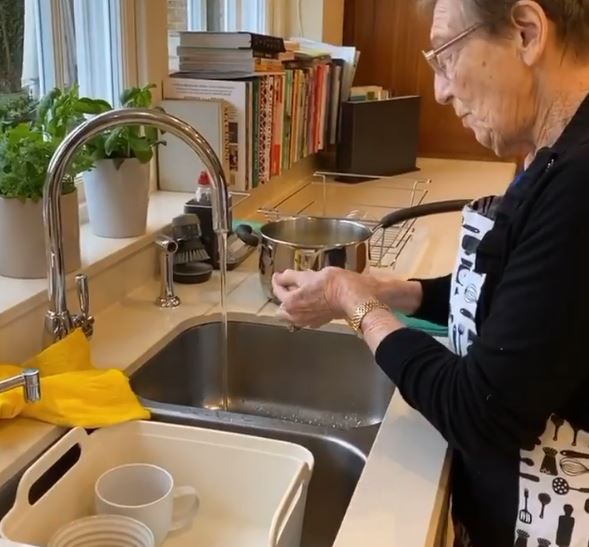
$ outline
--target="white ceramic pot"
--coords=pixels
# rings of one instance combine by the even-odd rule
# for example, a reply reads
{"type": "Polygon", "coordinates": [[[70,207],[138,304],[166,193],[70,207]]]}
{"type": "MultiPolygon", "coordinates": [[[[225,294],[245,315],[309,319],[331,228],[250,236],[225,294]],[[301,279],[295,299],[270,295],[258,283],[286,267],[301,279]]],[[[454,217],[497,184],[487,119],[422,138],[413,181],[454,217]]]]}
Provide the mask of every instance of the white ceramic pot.
{"type": "MultiPolygon", "coordinates": [[[[43,218],[42,201],[23,200],[0,197],[0,232],[3,236],[3,240],[0,246],[0,275],[8,277],[29,279],[38,278],[45,278],[47,274],[47,265],[43,218]]],[[[79,213],[77,190],[66,195],[61,195],[62,230],[64,241],[64,255],[66,272],[71,272],[80,268],[79,213]]]]}
{"type": "Polygon", "coordinates": [[[99,237],[116,238],[136,237],[144,234],[146,230],[148,201],[149,197],[149,164],[142,164],[136,159],[126,159],[117,170],[114,161],[106,159],[98,161],[94,170],[84,173],[84,179],[90,225],[93,233],[99,237]]]}

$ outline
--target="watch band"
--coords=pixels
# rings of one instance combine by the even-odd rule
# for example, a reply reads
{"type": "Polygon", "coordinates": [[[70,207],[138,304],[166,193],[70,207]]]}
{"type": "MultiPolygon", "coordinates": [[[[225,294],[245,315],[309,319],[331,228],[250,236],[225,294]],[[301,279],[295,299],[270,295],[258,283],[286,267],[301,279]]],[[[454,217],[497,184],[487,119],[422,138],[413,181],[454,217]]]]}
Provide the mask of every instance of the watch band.
{"type": "Polygon", "coordinates": [[[347,320],[348,323],[355,332],[360,333],[362,323],[367,314],[375,310],[380,309],[390,311],[390,308],[381,302],[375,299],[371,299],[357,306],[351,316],[347,320]]]}

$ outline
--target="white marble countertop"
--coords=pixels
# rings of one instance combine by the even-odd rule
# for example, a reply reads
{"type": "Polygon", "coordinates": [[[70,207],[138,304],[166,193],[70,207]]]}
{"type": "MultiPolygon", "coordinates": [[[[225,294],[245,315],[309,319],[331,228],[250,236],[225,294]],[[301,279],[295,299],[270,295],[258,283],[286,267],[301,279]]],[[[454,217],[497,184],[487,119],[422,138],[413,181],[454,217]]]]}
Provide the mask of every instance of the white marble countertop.
{"type": "MultiPolygon", "coordinates": [[[[397,391],[393,397],[335,543],[336,547],[355,547],[362,545],[396,547],[420,547],[433,544],[433,539],[440,515],[444,490],[446,444],[436,431],[416,412],[407,406],[397,391]]],[[[121,302],[107,309],[96,318],[96,333],[91,343],[94,362],[101,367],[116,367],[131,372],[186,327],[210,319],[218,313],[219,278],[215,276],[203,286],[176,286],[183,305],[174,310],[160,310],[152,304],[159,287],[155,282],[139,288],[121,302]]],[[[513,166],[508,164],[435,160],[420,160],[421,175],[433,178],[427,201],[468,197],[503,191],[513,174],[513,166]]],[[[61,434],[61,429],[45,424],[22,419],[0,424],[0,484],[10,478],[61,434]]],[[[453,263],[460,215],[451,214],[421,219],[416,226],[415,244],[427,240],[427,250],[413,274],[418,275],[435,275],[449,271],[453,263]]],[[[256,272],[256,259],[252,258],[238,270],[229,274],[228,310],[233,319],[245,316],[272,322],[276,307],[265,303],[256,272]]]]}

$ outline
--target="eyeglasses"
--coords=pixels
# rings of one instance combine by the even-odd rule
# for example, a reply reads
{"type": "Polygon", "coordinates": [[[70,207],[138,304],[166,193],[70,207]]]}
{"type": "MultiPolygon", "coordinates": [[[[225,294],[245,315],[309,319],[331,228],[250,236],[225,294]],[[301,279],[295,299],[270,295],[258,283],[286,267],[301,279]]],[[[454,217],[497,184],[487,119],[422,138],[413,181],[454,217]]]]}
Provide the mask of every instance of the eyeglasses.
{"type": "Polygon", "coordinates": [[[446,70],[439,61],[439,55],[454,45],[470,35],[482,26],[479,22],[473,25],[437,48],[426,51],[422,51],[424,57],[435,73],[445,77],[447,77],[446,70]]]}

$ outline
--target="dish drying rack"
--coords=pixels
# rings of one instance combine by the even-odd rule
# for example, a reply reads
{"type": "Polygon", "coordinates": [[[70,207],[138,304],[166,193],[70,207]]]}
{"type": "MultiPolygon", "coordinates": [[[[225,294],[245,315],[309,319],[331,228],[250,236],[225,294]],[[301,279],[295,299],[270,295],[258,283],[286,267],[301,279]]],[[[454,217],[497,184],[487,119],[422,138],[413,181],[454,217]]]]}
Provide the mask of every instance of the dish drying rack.
{"type": "MultiPolygon", "coordinates": [[[[266,221],[274,221],[284,218],[316,216],[338,219],[352,220],[362,223],[372,230],[379,225],[382,217],[393,211],[421,204],[426,196],[431,179],[420,179],[403,176],[378,177],[344,174],[335,172],[317,171],[305,185],[270,208],[260,208],[257,212],[265,217],[266,221]],[[358,184],[336,182],[334,178],[343,176],[357,176],[371,180],[358,184]]],[[[401,254],[413,235],[416,219],[411,219],[384,230],[376,230],[371,239],[371,266],[378,268],[394,268],[401,254]]]]}

